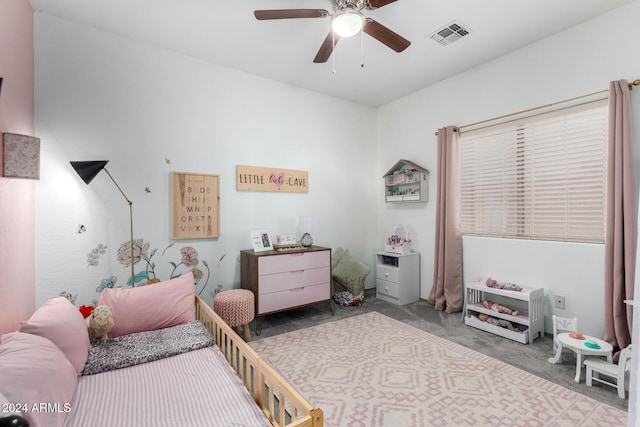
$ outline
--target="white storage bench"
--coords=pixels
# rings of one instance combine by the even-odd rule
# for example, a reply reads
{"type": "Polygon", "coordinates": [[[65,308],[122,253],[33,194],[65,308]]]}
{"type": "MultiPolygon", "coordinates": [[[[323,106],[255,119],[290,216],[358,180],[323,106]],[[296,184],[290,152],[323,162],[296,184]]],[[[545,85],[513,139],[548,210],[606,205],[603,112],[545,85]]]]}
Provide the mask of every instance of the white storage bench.
{"type": "Polygon", "coordinates": [[[465,284],[465,299],[464,320],[467,325],[525,344],[533,342],[535,338],[542,337],[544,333],[544,288],[524,288],[520,291],[508,290],[494,288],[486,286],[486,278],[465,284]],[[495,325],[479,319],[479,314],[485,314],[498,319],[506,320],[512,323],[514,327],[524,326],[526,330],[522,332],[513,331],[503,327],[495,325]],[[518,311],[516,316],[497,312],[486,307],[482,304],[483,300],[489,300],[518,311]]]}

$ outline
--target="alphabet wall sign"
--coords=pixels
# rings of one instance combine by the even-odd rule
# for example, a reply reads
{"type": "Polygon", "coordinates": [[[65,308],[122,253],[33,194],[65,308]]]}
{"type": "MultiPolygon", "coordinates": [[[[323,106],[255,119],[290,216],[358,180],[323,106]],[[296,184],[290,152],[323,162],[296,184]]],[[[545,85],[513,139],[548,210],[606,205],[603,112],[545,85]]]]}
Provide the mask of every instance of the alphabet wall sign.
{"type": "Polygon", "coordinates": [[[236,189],[239,191],[258,191],[283,192],[308,193],[309,184],[308,175],[308,171],[284,169],[278,168],[236,165],[236,189]]]}
{"type": "Polygon", "coordinates": [[[172,239],[195,239],[218,238],[220,234],[219,195],[219,175],[171,172],[172,220],[172,239]]]}

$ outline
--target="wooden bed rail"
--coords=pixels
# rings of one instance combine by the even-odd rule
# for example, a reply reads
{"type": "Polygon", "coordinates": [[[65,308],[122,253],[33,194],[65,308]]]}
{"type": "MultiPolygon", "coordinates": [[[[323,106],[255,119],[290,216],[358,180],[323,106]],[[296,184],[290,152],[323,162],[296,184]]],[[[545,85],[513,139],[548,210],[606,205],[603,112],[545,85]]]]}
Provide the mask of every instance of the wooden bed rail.
{"type": "Polygon", "coordinates": [[[274,427],[323,427],[323,411],[312,406],[265,361],[230,327],[198,296],[196,296],[196,318],[203,323],[216,340],[218,346],[255,400],[258,405],[274,427]]]}

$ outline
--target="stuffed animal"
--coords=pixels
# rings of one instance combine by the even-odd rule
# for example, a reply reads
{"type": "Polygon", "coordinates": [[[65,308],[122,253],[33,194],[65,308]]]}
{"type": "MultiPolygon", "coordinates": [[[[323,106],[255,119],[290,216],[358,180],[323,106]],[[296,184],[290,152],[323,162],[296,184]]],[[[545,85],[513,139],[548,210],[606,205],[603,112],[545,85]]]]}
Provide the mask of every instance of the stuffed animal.
{"type": "Polygon", "coordinates": [[[519,286],[513,283],[502,283],[492,278],[488,278],[486,281],[486,285],[489,287],[499,289],[514,291],[522,291],[522,287],[519,286]]]}
{"type": "Polygon", "coordinates": [[[89,306],[83,305],[79,307],[80,314],[81,313],[85,319],[90,315],[94,309],[94,307],[93,306],[89,306]]]}
{"type": "Polygon", "coordinates": [[[483,304],[484,307],[493,311],[510,315],[517,316],[519,312],[508,307],[488,300],[483,300],[482,304],[483,304]]]}
{"type": "Polygon", "coordinates": [[[498,319],[483,313],[479,313],[478,316],[479,319],[493,325],[505,328],[512,331],[522,333],[527,330],[526,326],[519,325],[517,324],[515,325],[508,321],[503,319],[498,319]]]}
{"type": "Polygon", "coordinates": [[[108,338],[108,333],[114,325],[113,316],[111,308],[105,305],[101,305],[96,307],[88,318],[88,331],[91,342],[99,340],[104,340],[108,338]]]}
{"type": "Polygon", "coordinates": [[[513,331],[514,329],[513,325],[509,321],[502,319],[498,319],[494,317],[489,317],[487,320],[488,323],[501,327],[505,328],[509,330],[513,331]]]}

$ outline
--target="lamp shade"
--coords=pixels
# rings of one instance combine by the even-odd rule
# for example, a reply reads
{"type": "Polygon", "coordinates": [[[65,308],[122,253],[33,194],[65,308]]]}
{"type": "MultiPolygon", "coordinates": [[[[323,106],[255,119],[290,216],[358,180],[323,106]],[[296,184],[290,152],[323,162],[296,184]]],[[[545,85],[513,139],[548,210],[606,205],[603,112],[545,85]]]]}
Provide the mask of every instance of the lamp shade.
{"type": "Polygon", "coordinates": [[[299,232],[303,234],[306,233],[313,233],[314,229],[313,217],[311,216],[300,216],[298,219],[298,226],[299,232]]]}
{"type": "Polygon", "coordinates": [[[108,161],[71,161],[70,163],[74,169],[85,183],[88,184],[104,169],[108,161]]]}

